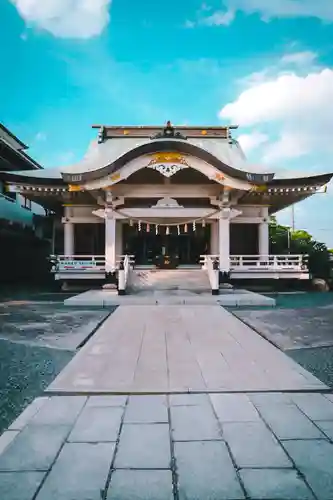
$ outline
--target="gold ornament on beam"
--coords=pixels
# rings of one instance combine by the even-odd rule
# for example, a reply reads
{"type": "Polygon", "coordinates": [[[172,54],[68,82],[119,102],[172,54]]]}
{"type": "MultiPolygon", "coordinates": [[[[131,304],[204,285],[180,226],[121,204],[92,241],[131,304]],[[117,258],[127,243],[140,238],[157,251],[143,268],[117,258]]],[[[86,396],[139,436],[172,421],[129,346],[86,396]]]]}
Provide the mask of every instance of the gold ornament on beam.
{"type": "Polygon", "coordinates": [[[180,234],[180,227],[181,226],[177,225],[177,230],[179,236],[180,234]]]}
{"type": "Polygon", "coordinates": [[[158,223],[155,228],[156,236],[158,233],[158,226],[159,228],[158,223]]]}

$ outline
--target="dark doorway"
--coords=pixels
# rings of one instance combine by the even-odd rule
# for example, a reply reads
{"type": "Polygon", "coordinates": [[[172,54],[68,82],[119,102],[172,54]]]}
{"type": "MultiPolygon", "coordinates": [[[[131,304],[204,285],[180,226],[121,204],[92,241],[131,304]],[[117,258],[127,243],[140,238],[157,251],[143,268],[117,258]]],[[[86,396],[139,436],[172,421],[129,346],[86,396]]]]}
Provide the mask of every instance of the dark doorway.
{"type": "Polygon", "coordinates": [[[162,257],[168,256],[173,263],[173,267],[180,265],[192,265],[199,264],[200,260],[200,255],[208,254],[210,250],[210,225],[203,227],[198,223],[194,231],[192,224],[188,226],[188,231],[184,233],[184,226],[180,226],[181,230],[179,235],[176,226],[170,226],[168,235],[165,227],[160,227],[157,235],[156,233],[155,226],[151,225],[151,231],[147,232],[143,224],[140,232],[137,226],[124,225],[123,230],[123,248],[125,253],[134,255],[136,264],[141,265],[157,265],[160,261],[162,257]]]}

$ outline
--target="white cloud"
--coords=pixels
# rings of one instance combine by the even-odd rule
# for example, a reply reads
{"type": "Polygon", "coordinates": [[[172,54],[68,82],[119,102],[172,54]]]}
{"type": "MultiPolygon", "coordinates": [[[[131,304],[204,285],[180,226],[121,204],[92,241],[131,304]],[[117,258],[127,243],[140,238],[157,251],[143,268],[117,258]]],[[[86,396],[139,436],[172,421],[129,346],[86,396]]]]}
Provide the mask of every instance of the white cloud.
{"type": "Polygon", "coordinates": [[[332,131],[333,127],[333,116],[330,105],[333,100],[333,69],[327,68],[316,72],[312,72],[305,76],[299,76],[295,73],[281,75],[266,81],[259,81],[240,93],[237,99],[223,107],[219,114],[220,118],[229,120],[242,126],[276,128],[280,131],[278,140],[264,144],[264,161],[271,163],[281,160],[294,159],[312,153],[333,153],[332,131]]]}
{"type": "Polygon", "coordinates": [[[306,134],[298,133],[294,131],[282,131],[282,132],[278,140],[268,145],[266,149],[263,157],[263,161],[271,164],[275,162],[283,160],[290,159],[298,158],[307,154],[311,152],[312,146],[306,134]]]}
{"type": "Polygon", "coordinates": [[[240,10],[249,14],[258,13],[261,15],[262,19],[266,21],[275,18],[286,17],[284,18],[301,17],[313,17],[328,22],[333,22],[333,2],[330,0],[268,0],[224,0],[224,3],[227,8],[235,11],[240,10]]]}
{"type": "Polygon", "coordinates": [[[281,63],[284,65],[291,65],[300,66],[309,65],[313,64],[316,60],[317,58],[317,54],[311,51],[303,51],[301,52],[297,52],[291,53],[284,55],[281,59],[281,63]]]}
{"type": "Polygon", "coordinates": [[[269,140],[269,136],[265,134],[258,132],[254,131],[254,132],[247,134],[243,134],[238,137],[238,141],[246,154],[252,151],[262,145],[269,140]]]}
{"type": "Polygon", "coordinates": [[[185,23],[185,27],[192,28],[199,25],[214,26],[226,26],[230,25],[233,21],[235,17],[235,12],[232,10],[226,10],[228,9],[214,11],[209,5],[203,3],[200,8],[196,13],[196,20],[187,20],[185,23]]]}
{"type": "Polygon", "coordinates": [[[209,26],[219,26],[223,25],[226,26],[230,25],[233,21],[235,17],[235,12],[231,10],[226,10],[228,11],[217,11],[213,13],[210,15],[202,17],[198,20],[198,23],[201,24],[209,26]]]}
{"type": "Polygon", "coordinates": [[[228,104],[221,110],[220,117],[229,119],[242,125],[255,125],[259,123],[286,120],[304,126],[299,120],[301,118],[306,119],[307,123],[311,122],[311,128],[314,121],[324,121],[332,124],[332,113],[329,105],[333,98],[333,69],[326,68],[316,73],[311,73],[304,77],[297,76],[295,73],[279,76],[274,80],[263,82],[242,92],[236,101],[228,104]]]}
{"type": "Polygon", "coordinates": [[[99,35],[107,25],[110,18],[109,11],[112,0],[10,0],[16,7],[19,13],[28,25],[35,26],[50,33],[56,37],[65,38],[75,38],[84,39],[93,37],[99,35]]]}

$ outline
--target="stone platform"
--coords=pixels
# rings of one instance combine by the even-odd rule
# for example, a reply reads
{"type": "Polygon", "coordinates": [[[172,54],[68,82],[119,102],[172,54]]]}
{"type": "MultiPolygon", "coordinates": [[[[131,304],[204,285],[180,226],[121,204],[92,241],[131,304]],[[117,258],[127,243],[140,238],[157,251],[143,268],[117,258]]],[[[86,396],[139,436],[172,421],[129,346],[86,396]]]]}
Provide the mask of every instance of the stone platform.
{"type": "Polygon", "coordinates": [[[275,307],[275,299],[256,293],[245,290],[221,290],[219,296],[214,296],[209,292],[196,293],[186,290],[154,290],[142,291],[123,296],[119,296],[116,290],[103,290],[90,290],[79,294],[69,298],[64,301],[64,305],[68,306],[83,307],[91,306],[108,308],[107,307],[119,305],[191,305],[218,304],[224,306],[234,307],[241,306],[260,306],[275,307]]]}
{"type": "Polygon", "coordinates": [[[207,304],[192,306],[120,306],[103,324],[90,340],[80,351],[48,388],[47,393],[86,394],[90,393],[113,394],[149,394],[187,392],[299,391],[317,391],[328,389],[325,385],[289,358],[220,306],[207,304]]]}

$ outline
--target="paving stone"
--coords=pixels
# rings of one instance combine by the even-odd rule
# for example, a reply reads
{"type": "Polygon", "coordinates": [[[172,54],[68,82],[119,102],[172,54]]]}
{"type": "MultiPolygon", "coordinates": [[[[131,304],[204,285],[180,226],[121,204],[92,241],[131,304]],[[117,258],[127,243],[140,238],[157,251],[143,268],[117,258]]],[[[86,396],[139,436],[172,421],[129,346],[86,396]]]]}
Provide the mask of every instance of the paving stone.
{"type": "Polygon", "coordinates": [[[44,477],[47,472],[0,472],[0,498],[3,500],[32,500],[44,477]]]}
{"type": "Polygon", "coordinates": [[[121,433],[119,446],[115,462],[115,468],[135,468],[140,469],[149,468],[154,469],[163,468],[167,469],[170,468],[171,455],[170,452],[170,443],[169,426],[166,424],[124,424],[121,433]]]}
{"type": "Polygon", "coordinates": [[[205,405],[209,402],[207,394],[197,394],[186,393],[182,394],[173,394],[169,396],[170,407],[171,406],[190,406],[205,405]]]}
{"type": "Polygon", "coordinates": [[[231,460],[226,444],[222,441],[199,441],[195,442],[175,442],[175,452],[176,464],[179,481],[179,499],[182,500],[239,500],[244,498],[244,495],[231,460]]]}
{"type": "Polygon", "coordinates": [[[173,500],[172,475],[171,471],[167,470],[116,470],[112,475],[111,481],[107,496],[107,500],[173,500]]]}
{"type": "Polygon", "coordinates": [[[83,410],[70,434],[68,441],[71,442],[115,442],[118,437],[121,421],[124,409],[120,407],[90,407],[83,410]]]}
{"type": "Polygon", "coordinates": [[[14,431],[10,430],[12,431],[5,431],[0,437],[0,454],[4,452],[4,451],[15,438],[16,438],[19,433],[19,431],[14,431]]]}
{"type": "Polygon", "coordinates": [[[261,415],[279,439],[283,440],[286,439],[319,439],[325,437],[315,425],[301,412],[297,406],[293,405],[282,405],[278,408],[271,406],[262,406],[259,410],[261,415]]]}
{"type": "Polygon", "coordinates": [[[62,450],[52,470],[46,480],[36,500],[101,500],[101,491],[105,489],[107,478],[111,465],[114,453],[115,444],[111,443],[85,444],[87,443],[67,443],[62,450]]]}
{"type": "Polygon", "coordinates": [[[317,421],[316,423],[320,429],[324,432],[327,437],[333,441],[333,421],[317,421]]]}
{"type": "Polygon", "coordinates": [[[0,471],[44,471],[49,469],[68,434],[71,428],[67,426],[34,426],[29,424],[25,428],[8,447],[0,457],[0,471]]]}
{"type": "Polygon", "coordinates": [[[25,408],[25,409],[19,416],[11,425],[8,430],[23,430],[23,429],[37,413],[42,407],[49,399],[48,397],[41,397],[35,399],[32,403],[25,408]]]}
{"type": "Polygon", "coordinates": [[[297,500],[314,500],[314,496],[309,489],[296,470],[286,469],[240,469],[240,475],[248,495],[257,500],[284,500],[288,499],[297,500]]]}
{"type": "Polygon", "coordinates": [[[246,394],[210,394],[210,396],[213,406],[218,418],[222,422],[243,422],[260,421],[260,417],[256,409],[249,399],[246,394]]]}
{"type": "Polygon", "coordinates": [[[174,441],[193,441],[214,440],[221,439],[221,435],[217,420],[209,403],[207,405],[193,406],[177,406],[171,407],[171,418],[172,436],[174,441]]]}
{"type": "Polygon", "coordinates": [[[333,420],[333,403],[322,395],[313,393],[309,394],[303,393],[305,394],[296,394],[291,396],[293,400],[306,415],[312,420],[333,420]]]}
{"type": "Polygon", "coordinates": [[[302,474],[304,474],[305,478],[319,500],[332,500],[333,496],[333,445],[325,440],[300,440],[296,441],[286,441],[284,445],[288,453],[302,474]]]}
{"type": "MultiPolygon", "coordinates": [[[[156,296],[138,298],[140,305],[136,299],[127,297],[123,303],[106,321],[85,347],[81,349],[51,385],[47,391],[72,391],[84,393],[91,391],[105,391],[109,393],[165,393],[166,389],[176,392],[192,390],[196,392],[204,390],[231,392],[249,390],[272,390],[281,389],[302,390],[327,387],[280,351],[272,346],[223,308],[218,306],[215,299],[202,297],[196,297],[200,303],[189,303],[194,298],[177,295],[160,297],[165,291],[158,291],[156,296]],[[166,361],[165,340],[168,350],[168,375],[166,361]]],[[[100,303],[105,299],[105,293],[94,291],[100,303]]],[[[88,300],[79,296],[79,301],[88,300]]]]}
{"type": "Polygon", "coordinates": [[[76,419],[86,402],[87,398],[83,396],[54,396],[49,399],[31,420],[31,425],[73,425],[76,419]]]}
{"type": "Polygon", "coordinates": [[[114,406],[118,407],[122,407],[126,406],[127,396],[123,396],[121,395],[117,396],[99,395],[97,396],[91,396],[89,397],[87,402],[86,407],[110,407],[108,406],[114,407],[114,406]]]}
{"type": "Polygon", "coordinates": [[[288,394],[282,393],[253,393],[248,395],[249,398],[258,409],[262,406],[269,406],[276,405],[280,406],[283,404],[293,404],[291,398],[288,394]]]}
{"type": "Polygon", "coordinates": [[[231,452],[239,468],[257,468],[278,467],[282,468],[287,467],[292,467],[291,463],[280,444],[274,437],[272,433],[268,430],[263,422],[250,422],[246,423],[228,423],[223,425],[223,436],[230,446],[231,452]]]}
{"type": "Polygon", "coordinates": [[[166,397],[167,396],[159,395],[153,396],[130,396],[127,407],[126,408],[124,420],[125,423],[168,423],[168,413],[166,397]]]}

